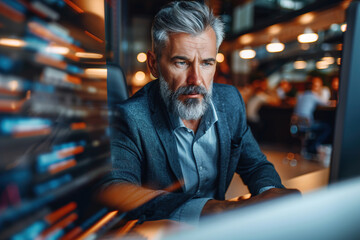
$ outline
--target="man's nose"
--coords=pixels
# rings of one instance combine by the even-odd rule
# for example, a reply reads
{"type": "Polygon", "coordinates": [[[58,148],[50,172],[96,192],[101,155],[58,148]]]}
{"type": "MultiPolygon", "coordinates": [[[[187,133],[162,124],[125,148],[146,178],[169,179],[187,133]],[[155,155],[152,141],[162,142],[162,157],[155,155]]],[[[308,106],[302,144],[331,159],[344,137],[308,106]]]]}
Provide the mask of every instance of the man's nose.
{"type": "Polygon", "coordinates": [[[201,83],[201,73],[199,68],[200,67],[194,64],[194,65],[189,68],[187,79],[187,84],[190,85],[200,85],[201,83]]]}

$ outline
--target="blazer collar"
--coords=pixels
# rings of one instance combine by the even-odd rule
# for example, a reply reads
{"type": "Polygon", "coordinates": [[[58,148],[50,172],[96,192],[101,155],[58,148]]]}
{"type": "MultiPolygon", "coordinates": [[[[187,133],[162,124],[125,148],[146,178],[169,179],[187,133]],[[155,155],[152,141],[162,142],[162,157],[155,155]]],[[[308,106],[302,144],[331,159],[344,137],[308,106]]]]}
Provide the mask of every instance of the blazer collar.
{"type": "Polygon", "coordinates": [[[218,190],[217,194],[218,194],[217,198],[223,199],[225,195],[228,170],[228,168],[230,157],[230,149],[231,139],[230,132],[227,119],[227,114],[224,102],[222,98],[226,96],[221,96],[217,93],[217,89],[214,85],[213,90],[213,101],[216,111],[218,115],[217,127],[219,142],[219,160],[218,164],[219,168],[218,175],[219,183],[218,190]]]}
{"type": "MultiPolygon", "coordinates": [[[[162,98],[160,94],[159,80],[154,80],[149,91],[149,97],[148,101],[151,112],[151,119],[159,138],[167,157],[170,166],[178,181],[178,182],[183,183],[183,177],[181,168],[180,164],[178,160],[178,154],[177,150],[175,137],[170,123],[169,115],[167,111],[165,103],[162,98]]],[[[185,189],[182,183],[183,191],[185,189]]]]}

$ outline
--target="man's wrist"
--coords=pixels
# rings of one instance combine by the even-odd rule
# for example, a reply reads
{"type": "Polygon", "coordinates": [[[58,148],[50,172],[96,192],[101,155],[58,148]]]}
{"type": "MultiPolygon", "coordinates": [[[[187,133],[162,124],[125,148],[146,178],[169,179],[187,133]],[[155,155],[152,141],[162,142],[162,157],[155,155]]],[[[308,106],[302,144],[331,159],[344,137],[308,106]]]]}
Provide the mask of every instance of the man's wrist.
{"type": "Polygon", "coordinates": [[[260,194],[270,189],[275,188],[277,188],[275,186],[271,185],[270,186],[266,186],[261,188],[260,189],[258,193],[259,194],[260,194]]]}

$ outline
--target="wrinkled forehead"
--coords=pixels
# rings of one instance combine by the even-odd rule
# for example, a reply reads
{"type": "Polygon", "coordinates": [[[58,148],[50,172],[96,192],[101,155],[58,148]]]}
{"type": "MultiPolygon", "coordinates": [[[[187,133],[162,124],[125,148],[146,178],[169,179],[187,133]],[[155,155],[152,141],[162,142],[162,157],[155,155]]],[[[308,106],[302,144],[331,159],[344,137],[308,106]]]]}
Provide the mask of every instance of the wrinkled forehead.
{"type": "Polygon", "coordinates": [[[170,54],[175,52],[191,54],[197,52],[203,55],[216,55],[217,51],[216,44],[216,39],[215,32],[210,28],[198,34],[182,33],[173,33],[169,34],[167,39],[161,52],[170,54]]]}

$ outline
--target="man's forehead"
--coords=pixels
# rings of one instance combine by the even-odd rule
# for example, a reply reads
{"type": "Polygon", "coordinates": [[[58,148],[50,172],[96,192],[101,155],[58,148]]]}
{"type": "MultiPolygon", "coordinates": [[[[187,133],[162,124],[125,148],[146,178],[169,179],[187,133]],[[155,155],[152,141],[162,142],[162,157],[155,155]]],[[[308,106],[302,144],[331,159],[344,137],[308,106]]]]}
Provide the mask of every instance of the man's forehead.
{"type": "Polygon", "coordinates": [[[163,53],[170,55],[183,55],[185,56],[194,54],[194,52],[198,52],[202,55],[211,55],[206,57],[213,57],[212,55],[216,55],[217,51],[216,44],[216,37],[214,31],[211,29],[196,35],[187,33],[171,33],[168,38],[163,49],[163,53]]]}

